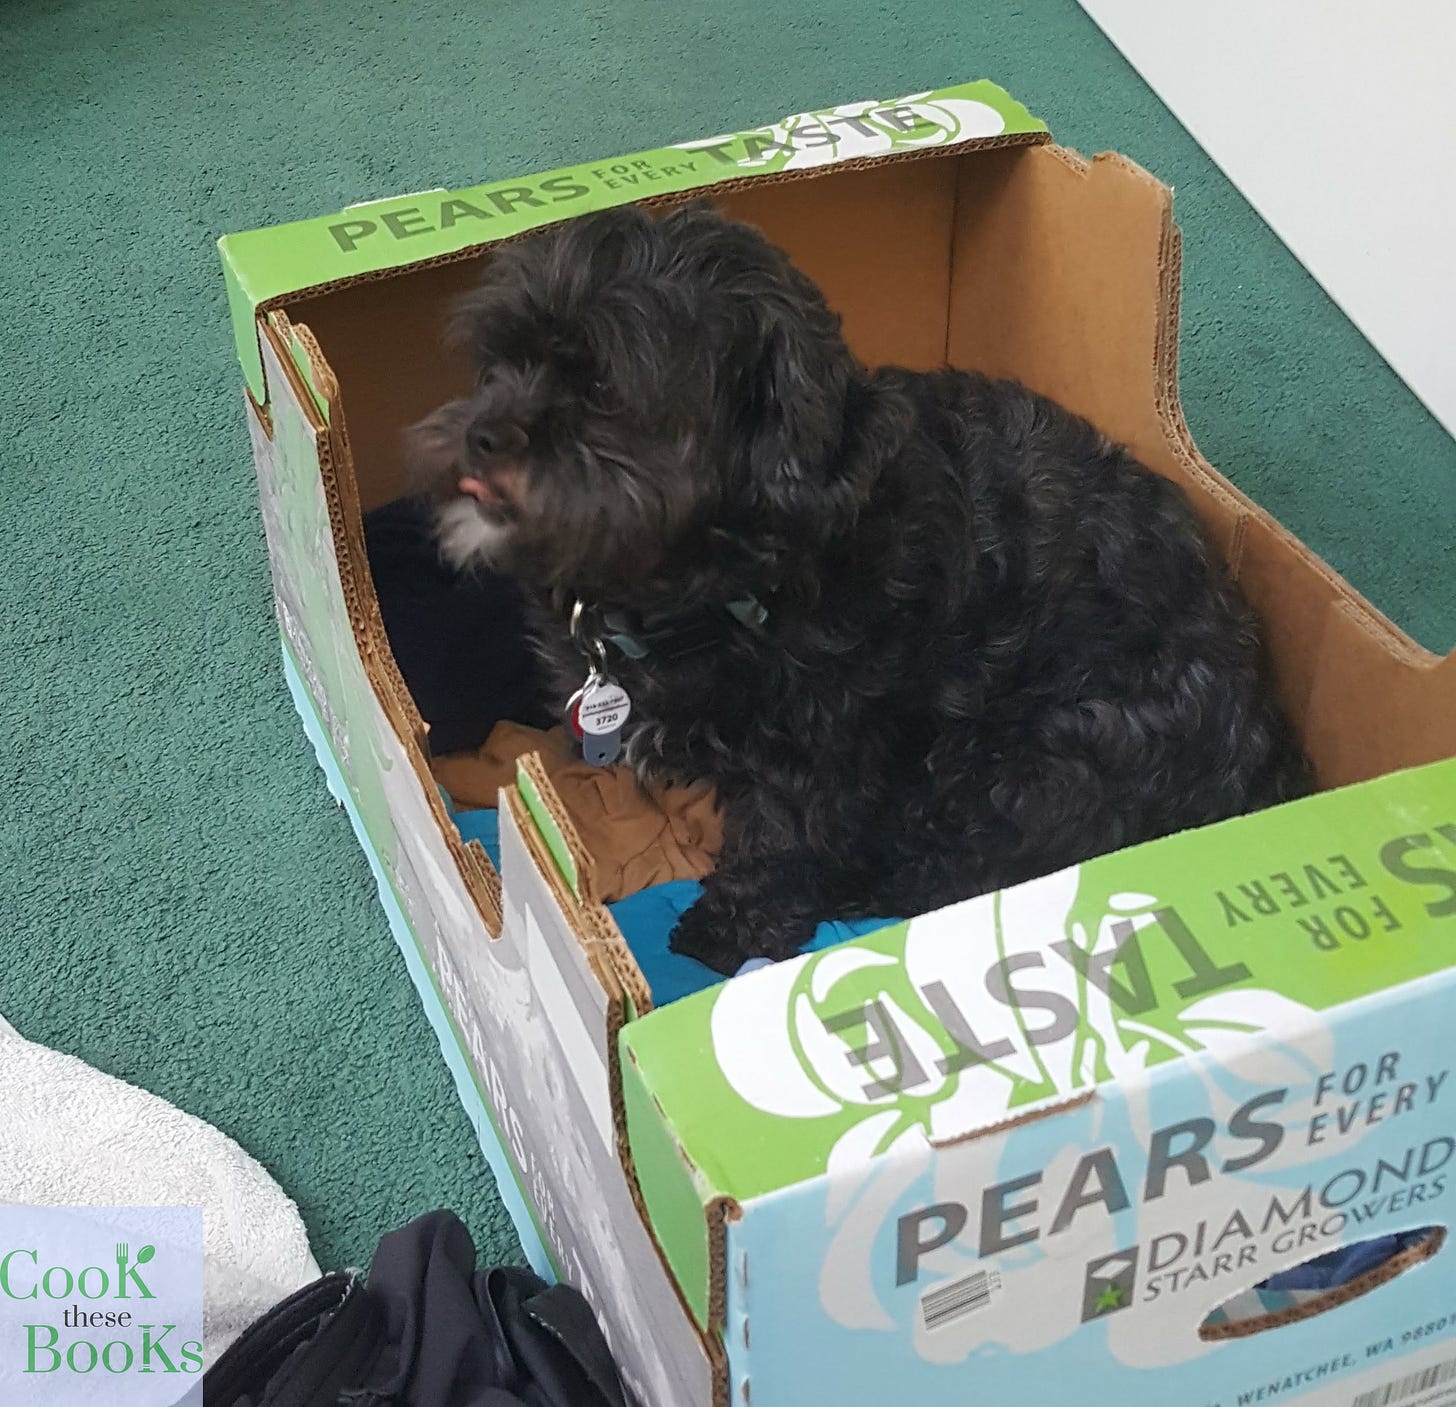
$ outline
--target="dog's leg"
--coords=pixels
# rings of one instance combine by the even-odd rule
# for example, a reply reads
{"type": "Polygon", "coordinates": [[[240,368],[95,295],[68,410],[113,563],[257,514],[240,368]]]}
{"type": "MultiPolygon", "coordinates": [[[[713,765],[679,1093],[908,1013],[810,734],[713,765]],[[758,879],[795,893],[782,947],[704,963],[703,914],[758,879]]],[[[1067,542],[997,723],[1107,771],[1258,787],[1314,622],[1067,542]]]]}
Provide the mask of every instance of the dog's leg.
{"type": "Polygon", "coordinates": [[[704,880],[702,897],[681,919],[669,946],[729,976],[753,956],[782,960],[798,953],[813,936],[819,921],[844,916],[853,905],[853,877],[846,858],[864,853],[855,808],[843,805],[840,793],[829,793],[797,774],[781,773],[770,780],[767,768],[718,783],[723,810],[723,842],[714,871],[704,880]],[[804,797],[821,798],[811,815],[804,810],[804,797]]]}
{"type": "Polygon", "coordinates": [[[818,861],[807,855],[758,860],[746,855],[720,855],[718,868],[704,880],[703,895],[681,918],[669,942],[672,950],[695,959],[725,975],[733,975],[750,957],[766,957],[779,961],[797,954],[812,937],[821,918],[829,916],[821,885],[816,882],[818,861]]]}
{"type": "Polygon", "coordinates": [[[674,951],[693,957],[727,976],[737,972],[745,961],[762,956],[778,962],[801,953],[821,922],[863,916],[866,912],[865,860],[883,852],[882,817],[886,787],[882,755],[846,730],[833,738],[801,760],[775,752],[750,758],[742,770],[714,778],[723,818],[723,841],[714,871],[704,880],[702,897],[682,918],[669,943],[674,951]]]}

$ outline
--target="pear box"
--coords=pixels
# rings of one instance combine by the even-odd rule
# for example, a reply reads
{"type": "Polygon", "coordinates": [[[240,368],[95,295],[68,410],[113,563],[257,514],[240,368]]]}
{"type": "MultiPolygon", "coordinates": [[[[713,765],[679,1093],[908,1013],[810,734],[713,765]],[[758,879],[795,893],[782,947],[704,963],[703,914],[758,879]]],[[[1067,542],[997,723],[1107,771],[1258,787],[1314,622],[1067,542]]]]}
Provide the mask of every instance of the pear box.
{"type": "Polygon", "coordinates": [[[1001,1401],[1075,1380],[1086,1401],[1156,1407],[1171,1402],[1373,1405],[1401,1400],[1392,1383],[1456,1381],[1456,1265],[1440,1251],[1456,1193],[1456,1054],[1447,1035],[1456,976],[1447,966],[1456,932],[1456,766],[1447,762],[1324,794],[1312,824],[1302,803],[1136,847],[743,977],[630,1022],[620,1036],[629,1145],[650,1221],[698,1322],[724,1334],[736,1401],[868,1401],[866,1380],[895,1384],[897,1400],[953,1404],[973,1392],[1001,1401]],[[1329,1289],[1281,1286],[1277,1277],[1344,1246],[1384,1249],[1329,1289]]]}
{"type": "Polygon", "coordinates": [[[328,781],[368,856],[392,928],[532,1265],[581,1287],[598,1312],[630,1388],[644,1407],[912,1400],[924,1405],[1060,1389],[1069,1374],[1086,1401],[1358,1407],[1456,1402],[1456,1258],[1441,1245],[1450,1210],[1453,1087],[1445,1072],[1456,911],[1456,663],[1422,651],[1198,455],[1176,396],[1180,239],[1167,188],[1120,155],[1082,159],[995,84],[980,82],[794,116],[753,129],[459,190],[414,193],[220,241],[272,571],[284,675],[328,781]],[[500,796],[500,866],[460,835],[430,772],[428,734],[390,653],[364,550],[362,513],[404,493],[400,429],[469,387],[470,373],[441,337],[447,306],[476,281],[497,242],[616,203],[668,206],[691,196],[758,226],[824,289],[862,361],[1013,376],[1079,412],[1184,489],[1265,626],[1283,701],[1317,767],[1320,793],[1278,809],[1116,853],[659,1006],[598,889],[595,863],[535,757],[500,796]],[[1378,1262],[1330,1287],[1287,1284],[1314,1256],[1375,1246],[1378,1262]]]}

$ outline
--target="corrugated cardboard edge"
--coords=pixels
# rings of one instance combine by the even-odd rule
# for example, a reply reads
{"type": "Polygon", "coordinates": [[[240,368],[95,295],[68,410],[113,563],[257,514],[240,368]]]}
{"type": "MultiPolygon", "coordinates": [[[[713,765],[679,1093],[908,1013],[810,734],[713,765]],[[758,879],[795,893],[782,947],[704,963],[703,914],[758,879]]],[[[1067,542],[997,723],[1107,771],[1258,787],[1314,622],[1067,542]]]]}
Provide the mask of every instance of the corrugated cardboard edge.
{"type": "Polygon", "coordinates": [[[1069,1096],[1060,1096],[1020,1112],[983,1124],[977,1124],[953,1134],[926,1139],[930,1146],[937,1151],[1005,1133],[1017,1128],[1062,1115],[1089,1104],[1099,1097],[1098,1089],[1094,1087],[1069,1096]]]}
{"type": "Polygon", "coordinates": [[[705,1206],[708,1253],[708,1285],[707,1326],[700,1326],[663,1248],[645,1201],[628,1137],[621,1067],[621,1043],[616,1032],[612,1040],[611,1088],[620,1156],[634,1208],[679,1303],[683,1315],[702,1341],[711,1371],[713,1386],[713,1407],[729,1407],[732,1392],[724,1333],[727,1317],[727,1227],[743,1215],[737,1200],[719,1195],[705,1206]]]}
{"type": "Polygon", "coordinates": [[[632,1019],[651,1010],[653,1005],[649,986],[631,950],[608,908],[598,903],[584,907],[583,916],[589,931],[586,940],[609,961],[617,981],[632,1007],[632,1019]]]}
{"type": "MultiPolygon", "coordinates": [[[[571,855],[580,879],[575,890],[553,856],[518,785],[505,789],[513,814],[529,841],[532,858],[541,864],[554,896],[567,918],[572,931],[605,989],[630,1003],[633,1017],[652,1009],[650,989],[609,909],[595,895],[595,862],[584,845],[538,754],[531,753],[518,760],[518,773],[529,780],[571,855]]],[[[617,1060],[614,1031],[611,1061],[617,1060]]],[[[614,1082],[614,1100],[620,1100],[620,1091],[614,1082]]]]}
{"type": "MultiPolygon", "coordinates": [[[[502,799],[525,840],[532,858],[548,882],[553,897],[561,908],[591,970],[606,996],[610,1021],[615,1011],[614,1026],[609,1033],[613,1047],[621,1026],[625,993],[617,977],[608,952],[588,936],[591,925],[588,915],[592,909],[600,906],[579,898],[571,889],[552,857],[546,842],[532,816],[517,784],[502,790],[502,799]]],[[[538,757],[532,754],[522,762],[536,764],[536,770],[544,777],[538,757]]],[[[607,1053],[608,1064],[614,1064],[616,1057],[615,1049],[607,1053]]]]}
{"type": "MultiPolygon", "coordinates": [[[[716,1343],[723,1364],[721,1377],[714,1362],[715,1407],[727,1407],[732,1394],[725,1338],[727,1322],[728,1284],[729,1271],[727,1248],[728,1225],[742,1217],[740,1205],[730,1198],[718,1197],[706,1207],[709,1256],[709,1298],[708,1302],[709,1340],[716,1343]]],[[[743,1259],[742,1291],[746,1294],[748,1287],[748,1269],[746,1254],[743,1259]]],[[[745,1346],[747,1341],[747,1312],[745,1312],[745,1346]]]]}
{"type": "MultiPolygon", "coordinates": [[[[1090,159],[1073,149],[1053,144],[1046,153],[1086,179],[1092,177],[1097,168],[1110,167],[1157,192],[1160,198],[1160,244],[1158,262],[1158,308],[1153,357],[1154,406],[1168,447],[1191,481],[1227,515],[1216,527],[1215,539],[1235,575],[1249,518],[1267,521],[1283,537],[1322,568],[1329,579],[1349,589],[1338,576],[1221,473],[1198,450],[1182,410],[1179,383],[1179,342],[1181,313],[1182,237],[1172,213],[1172,192],[1162,181],[1126,156],[1115,152],[1103,152],[1090,159]]],[[[1401,634],[1386,621],[1393,639],[1401,634]]],[[[1408,638],[1405,643],[1419,650],[1408,638]]]]}
{"type": "Polygon", "coordinates": [[[267,336],[315,432],[321,481],[340,573],[341,589],[365,675],[402,747],[490,937],[499,937],[502,921],[502,892],[499,876],[478,842],[467,846],[449,816],[426,759],[424,745],[427,729],[403,682],[388,645],[365,553],[362,515],[352,473],[344,409],[336,382],[307,327],[290,324],[281,312],[260,324],[260,334],[267,336]],[[317,410],[313,390],[293,359],[295,347],[309,360],[313,385],[332,397],[332,414],[326,422],[317,410]]]}
{"type": "Polygon", "coordinates": [[[1199,1337],[1206,1342],[1219,1342],[1248,1337],[1314,1317],[1360,1298],[1389,1283],[1402,1274],[1433,1258],[1446,1244],[1447,1230],[1439,1226],[1423,1242],[1397,1254],[1385,1262],[1351,1281],[1301,1305],[1248,1319],[1200,1328],[1199,1337]]]}
{"type": "Polygon", "coordinates": [[[1198,450],[1182,409],[1178,383],[1182,238],[1172,216],[1172,190],[1126,156],[1107,152],[1090,159],[1053,143],[1026,152],[1026,162],[1059,164],[1086,181],[1123,181],[1144,191],[1158,253],[1150,292],[1155,298],[1148,384],[1152,397],[1148,427],[1157,440],[1158,456],[1181,474],[1208,533],[1235,579],[1249,589],[1268,598],[1284,576],[1298,615],[1285,617],[1286,638],[1296,622],[1305,645],[1296,658],[1281,658],[1278,672],[1285,709],[1319,760],[1321,787],[1331,788],[1450,756],[1456,737],[1444,720],[1456,718],[1456,651],[1443,658],[1423,648],[1361,595],[1311,549],[1211,465],[1198,450]],[[1391,696],[1391,706],[1409,727],[1383,737],[1363,729],[1358,750],[1336,729],[1328,685],[1338,670],[1360,678],[1379,675],[1387,688],[1366,688],[1368,698],[1391,696]]]}
{"type": "Polygon", "coordinates": [[[254,395],[251,388],[244,384],[244,393],[248,411],[258,422],[267,440],[271,443],[274,438],[274,421],[272,408],[266,401],[260,402],[254,395]]]}
{"type": "Polygon", "coordinates": [[[1348,582],[1258,503],[1238,489],[1200,453],[1188,427],[1181,403],[1179,376],[1180,295],[1182,264],[1182,235],[1172,216],[1172,192],[1163,183],[1125,156],[1103,152],[1094,162],[1116,165],[1140,179],[1153,183],[1166,193],[1163,204],[1163,238],[1160,261],[1160,314],[1155,356],[1155,388],[1157,409],[1170,448],[1195,481],[1238,514],[1231,540],[1224,545],[1231,572],[1238,579],[1244,540],[1252,522],[1266,529],[1337,594],[1339,605],[1381,646],[1411,665],[1430,669],[1445,663],[1444,658],[1423,648],[1350,586],[1348,582]]]}
{"type": "MultiPolygon", "coordinates": [[[[1443,659],[1424,649],[1361,596],[1344,579],[1259,504],[1237,488],[1203,456],[1196,446],[1182,409],[1179,382],[1180,295],[1183,239],[1171,213],[1171,191],[1165,203],[1163,256],[1160,262],[1161,286],[1161,313],[1155,363],[1157,406],[1171,448],[1190,473],[1212,495],[1229,504],[1239,515],[1233,540],[1226,546],[1226,556],[1236,581],[1242,558],[1243,539],[1252,520],[1264,526],[1335,590],[1344,606],[1360,619],[1362,627],[1394,653],[1414,664],[1433,667],[1443,659]]],[[[1150,182],[1157,179],[1127,158],[1111,153],[1100,155],[1096,160],[1118,164],[1150,182]]]]}
{"type": "MultiPolygon", "coordinates": [[[[518,778],[526,782],[545,812],[544,823],[551,827],[569,862],[571,873],[565,871],[560,860],[552,852],[552,837],[544,833],[527,796],[522,796],[525,818],[534,839],[540,841],[546,855],[553,886],[570,914],[578,900],[583,907],[595,904],[598,898],[595,860],[581,839],[574,822],[554,786],[539,754],[529,753],[517,760],[518,778]]],[[[584,941],[584,935],[578,930],[577,937],[584,941]]]]}

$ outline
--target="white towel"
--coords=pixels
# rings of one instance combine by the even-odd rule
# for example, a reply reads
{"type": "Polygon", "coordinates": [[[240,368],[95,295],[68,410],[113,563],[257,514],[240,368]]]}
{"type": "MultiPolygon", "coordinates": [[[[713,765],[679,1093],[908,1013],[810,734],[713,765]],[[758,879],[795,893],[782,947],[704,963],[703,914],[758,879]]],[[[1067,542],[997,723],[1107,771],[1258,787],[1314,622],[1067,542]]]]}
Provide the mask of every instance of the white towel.
{"type": "Polygon", "coordinates": [[[84,1064],[78,1058],[25,1041],[0,1017],[0,1202],[41,1206],[201,1206],[204,1210],[204,1362],[210,1366],[244,1329],[288,1294],[320,1276],[296,1207],[261,1166],[228,1136],[155,1096],[84,1064]]]}

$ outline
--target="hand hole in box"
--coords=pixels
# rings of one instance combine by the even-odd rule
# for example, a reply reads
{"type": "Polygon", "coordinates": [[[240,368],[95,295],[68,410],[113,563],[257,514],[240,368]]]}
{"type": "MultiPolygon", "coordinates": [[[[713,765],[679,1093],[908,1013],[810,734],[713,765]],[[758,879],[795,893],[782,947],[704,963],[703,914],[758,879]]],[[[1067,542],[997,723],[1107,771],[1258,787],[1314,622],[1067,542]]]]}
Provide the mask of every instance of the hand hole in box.
{"type": "Polygon", "coordinates": [[[1441,1250],[1446,1238],[1445,1227],[1430,1226],[1398,1233],[1388,1233],[1322,1252],[1231,1297],[1208,1315],[1199,1327],[1200,1338],[1208,1342],[1248,1336],[1314,1317],[1381,1288],[1405,1272],[1428,1261],[1441,1250]]]}

